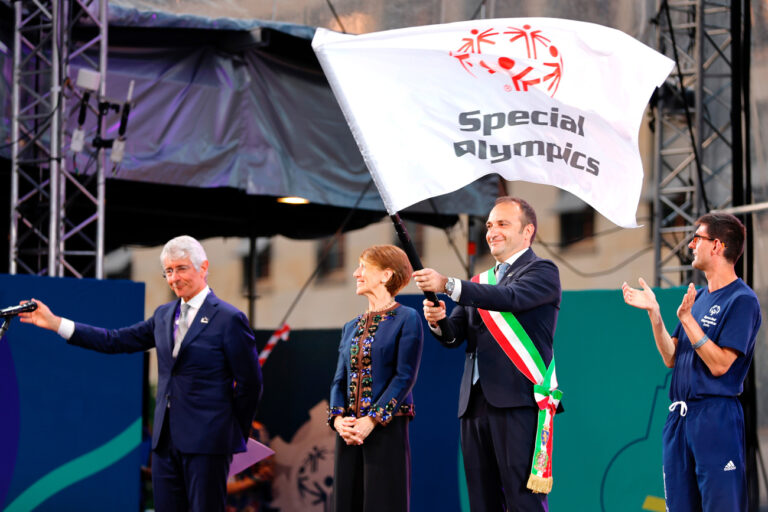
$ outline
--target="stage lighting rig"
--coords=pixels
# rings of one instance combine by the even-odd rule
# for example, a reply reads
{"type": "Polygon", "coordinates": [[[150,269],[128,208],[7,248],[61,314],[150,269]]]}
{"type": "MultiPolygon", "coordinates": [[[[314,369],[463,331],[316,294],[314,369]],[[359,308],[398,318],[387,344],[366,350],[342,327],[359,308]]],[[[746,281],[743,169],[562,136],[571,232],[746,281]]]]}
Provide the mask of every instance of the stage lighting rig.
{"type": "Polygon", "coordinates": [[[76,83],[78,87],[85,90],[80,102],[78,121],[78,126],[73,132],[70,145],[70,149],[75,153],[83,151],[85,135],[83,127],[86,117],[88,105],[91,93],[95,93],[98,90],[100,82],[100,73],[82,67],[78,72],[76,83]]]}
{"type": "Polygon", "coordinates": [[[97,123],[97,134],[93,142],[94,148],[99,149],[112,148],[110,159],[114,164],[119,164],[122,160],[124,154],[125,144],[125,134],[131,107],[131,104],[135,81],[132,80],[129,85],[126,101],[122,103],[114,103],[107,101],[103,101],[99,103],[99,113],[97,123]],[[121,112],[121,117],[117,139],[104,139],[100,137],[103,120],[110,110],[117,112],[121,112]]]}

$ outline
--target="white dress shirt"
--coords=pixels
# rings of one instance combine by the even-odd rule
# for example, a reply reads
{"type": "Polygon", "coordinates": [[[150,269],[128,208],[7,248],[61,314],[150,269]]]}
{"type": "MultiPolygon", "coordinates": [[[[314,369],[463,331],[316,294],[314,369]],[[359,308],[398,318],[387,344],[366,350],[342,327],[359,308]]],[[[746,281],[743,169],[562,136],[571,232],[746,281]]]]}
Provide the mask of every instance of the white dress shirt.
{"type": "MultiPolygon", "coordinates": [[[[198,312],[210,290],[209,286],[206,285],[202,290],[188,301],[181,300],[181,304],[187,304],[189,307],[186,318],[187,322],[187,329],[191,326],[197,313],[198,312]]],[[[174,342],[174,346],[172,355],[176,359],[183,339],[177,341],[179,342],[174,342]]],[[[175,320],[176,328],[181,319],[180,315],[175,320]]]]}

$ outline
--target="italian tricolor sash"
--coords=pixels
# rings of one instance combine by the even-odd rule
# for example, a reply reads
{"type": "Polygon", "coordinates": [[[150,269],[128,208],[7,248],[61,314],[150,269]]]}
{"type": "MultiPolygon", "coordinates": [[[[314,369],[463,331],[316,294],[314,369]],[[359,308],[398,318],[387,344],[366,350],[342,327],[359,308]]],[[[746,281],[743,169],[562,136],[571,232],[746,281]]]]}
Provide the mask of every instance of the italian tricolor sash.
{"type": "MultiPolygon", "coordinates": [[[[535,493],[550,493],[553,483],[551,458],[552,454],[552,443],[553,421],[562,393],[557,387],[554,356],[547,369],[538,350],[519,322],[512,313],[491,311],[478,308],[479,314],[495,340],[519,371],[523,373],[533,384],[534,398],[539,407],[538,426],[535,442],[535,448],[527,487],[535,493]]],[[[472,278],[474,283],[497,285],[493,267],[487,271],[472,278]]]]}

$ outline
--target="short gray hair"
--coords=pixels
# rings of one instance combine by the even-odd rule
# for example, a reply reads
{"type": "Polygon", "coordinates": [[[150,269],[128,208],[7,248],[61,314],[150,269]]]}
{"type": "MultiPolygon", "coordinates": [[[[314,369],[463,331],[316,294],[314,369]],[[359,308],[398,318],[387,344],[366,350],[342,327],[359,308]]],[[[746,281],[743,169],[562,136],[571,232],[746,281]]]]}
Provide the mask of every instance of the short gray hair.
{"type": "Polygon", "coordinates": [[[203,262],[207,260],[205,251],[201,244],[191,236],[183,235],[172,239],[165,244],[160,256],[161,265],[165,265],[165,260],[168,259],[172,261],[186,258],[190,259],[195,269],[199,271],[203,262]]]}

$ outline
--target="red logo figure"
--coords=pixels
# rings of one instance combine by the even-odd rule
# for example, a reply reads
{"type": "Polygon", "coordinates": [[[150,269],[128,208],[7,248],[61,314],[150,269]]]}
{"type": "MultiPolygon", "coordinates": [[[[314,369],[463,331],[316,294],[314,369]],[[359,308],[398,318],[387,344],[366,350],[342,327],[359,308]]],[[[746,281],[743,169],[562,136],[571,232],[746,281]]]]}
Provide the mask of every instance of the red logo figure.
{"type": "Polygon", "coordinates": [[[521,27],[509,27],[503,32],[494,28],[487,29],[482,32],[475,28],[470,31],[471,36],[462,38],[460,48],[456,51],[448,54],[457,60],[464,70],[474,77],[479,77],[470,69],[474,67],[476,72],[483,71],[480,76],[497,76],[503,79],[503,88],[509,92],[527,92],[531,87],[535,87],[554,97],[562,78],[563,70],[563,59],[561,53],[550,39],[541,34],[541,30],[534,30],[530,25],[526,24],[521,27]],[[483,54],[483,45],[496,45],[496,57],[483,54]]]}

